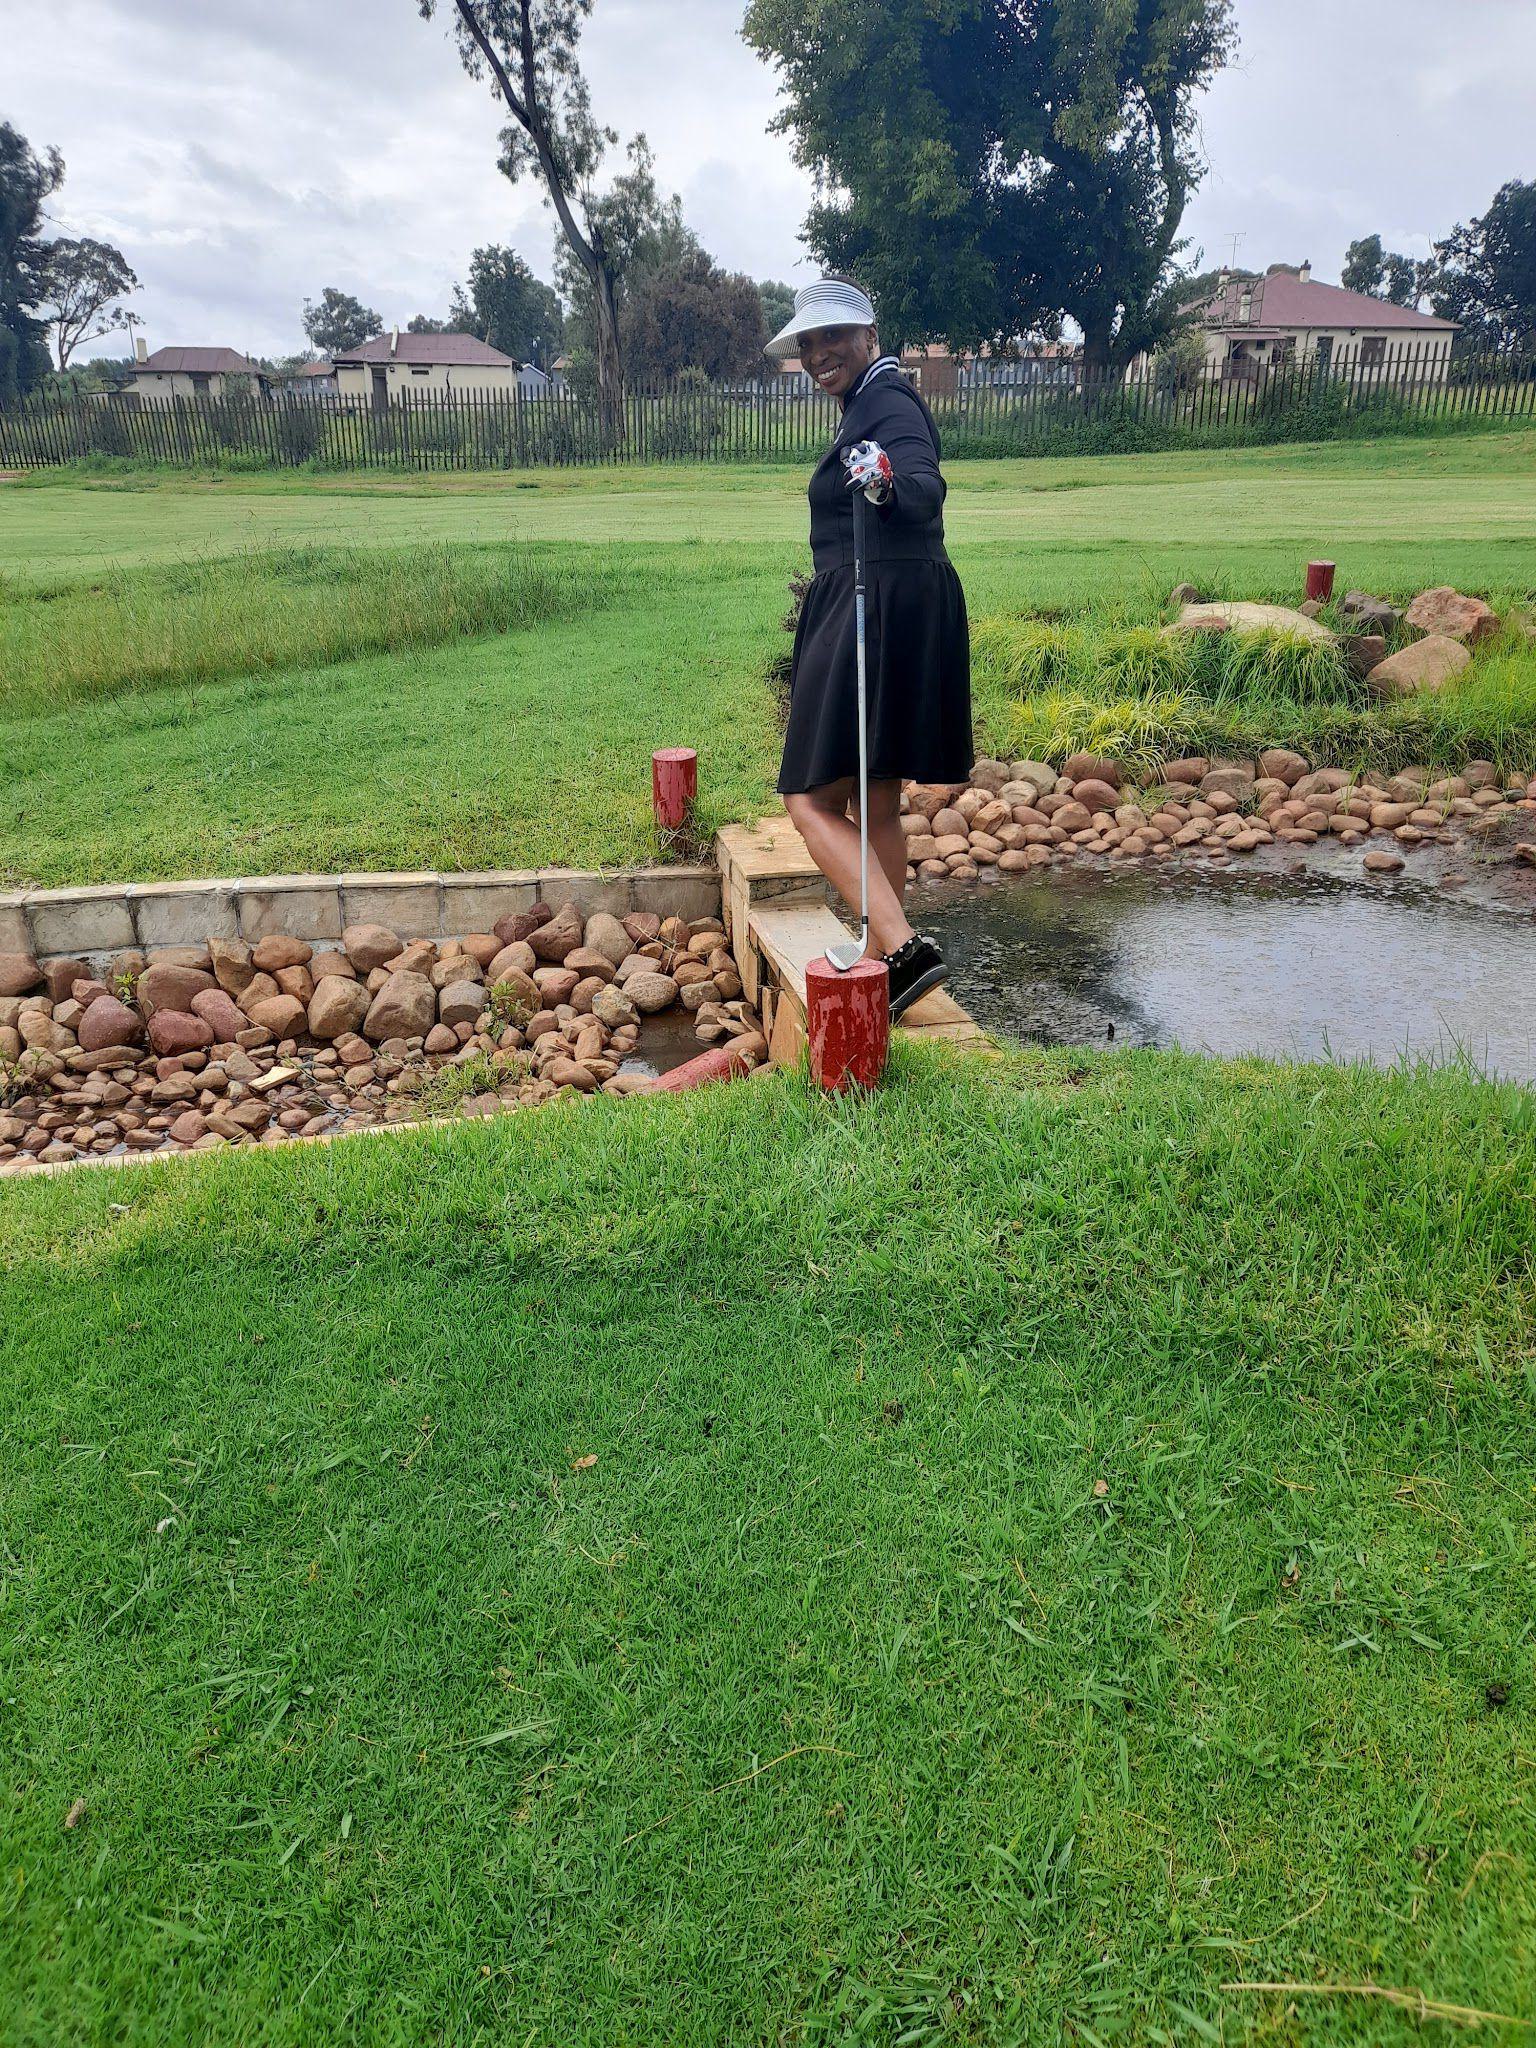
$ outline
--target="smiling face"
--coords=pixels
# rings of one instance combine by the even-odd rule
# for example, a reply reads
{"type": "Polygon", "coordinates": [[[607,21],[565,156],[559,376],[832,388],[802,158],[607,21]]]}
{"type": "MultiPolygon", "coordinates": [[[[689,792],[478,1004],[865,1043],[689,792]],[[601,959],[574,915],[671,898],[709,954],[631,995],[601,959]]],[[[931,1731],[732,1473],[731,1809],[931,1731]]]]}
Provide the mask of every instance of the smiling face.
{"type": "Polygon", "coordinates": [[[800,363],[821,388],[838,397],[843,396],[878,353],[877,329],[868,326],[840,325],[809,330],[798,337],[800,363]]]}

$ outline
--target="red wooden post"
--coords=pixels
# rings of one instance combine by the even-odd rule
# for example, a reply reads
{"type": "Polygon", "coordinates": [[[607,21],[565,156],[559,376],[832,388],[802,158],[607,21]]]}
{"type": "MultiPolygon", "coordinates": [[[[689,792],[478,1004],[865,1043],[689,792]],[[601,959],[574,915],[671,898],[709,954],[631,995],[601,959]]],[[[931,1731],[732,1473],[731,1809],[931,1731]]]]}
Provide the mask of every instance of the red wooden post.
{"type": "Polygon", "coordinates": [[[1307,563],[1305,595],[1307,599],[1326,603],[1331,597],[1334,585],[1335,565],[1332,561],[1318,560],[1307,563]]]}
{"type": "Polygon", "coordinates": [[[697,792],[697,754],[692,748],[664,748],[653,752],[653,807],[657,826],[664,831],[675,831],[685,826],[697,792]]]}
{"type": "Polygon", "coordinates": [[[739,1078],[752,1071],[751,1062],[731,1044],[724,1044],[710,1048],[687,1062],[647,1081],[637,1093],[680,1092],[705,1083],[739,1078]]]}
{"type": "Polygon", "coordinates": [[[870,1089],[878,1083],[885,1068],[889,1045],[889,969],[878,957],[866,958],[842,973],[821,956],[808,962],[806,970],[807,1018],[811,1076],[819,1087],[839,1092],[852,1083],[870,1089]]]}

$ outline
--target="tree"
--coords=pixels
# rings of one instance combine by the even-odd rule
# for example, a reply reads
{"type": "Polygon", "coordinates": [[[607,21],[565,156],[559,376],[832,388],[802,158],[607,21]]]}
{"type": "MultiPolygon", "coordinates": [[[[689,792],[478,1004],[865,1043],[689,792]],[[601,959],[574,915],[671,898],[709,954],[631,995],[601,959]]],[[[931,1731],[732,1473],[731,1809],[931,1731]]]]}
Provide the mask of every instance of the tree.
{"type": "Polygon", "coordinates": [[[413,315],[406,325],[406,331],[415,334],[441,333],[450,330],[449,322],[421,314],[413,315]]]}
{"type": "Polygon", "coordinates": [[[1418,267],[1411,258],[1399,253],[1385,251],[1379,234],[1372,234],[1349,244],[1341,276],[1341,283],[1345,289],[1362,293],[1404,307],[1416,306],[1419,298],[1418,267]]]}
{"type": "Polygon", "coordinates": [[[62,182],[65,164],[55,148],[39,158],[16,128],[0,121],[0,407],[31,390],[50,370],[43,323],[35,316],[46,295],[46,246],[39,238],[45,200],[62,182]]]}
{"type": "Polygon", "coordinates": [[[302,324],[313,346],[329,358],[353,348],[381,331],[383,322],[378,312],[363,306],[356,297],[333,287],[325,287],[317,303],[305,301],[302,324]]]}
{"type": "Polygon", "coordinates": [[[473,251],[466,286],[455,289],[449,317],[455,330],[472,333],[522,363],[531,361],[545,368],[560,351],[564,322],[559,298],[553,289],[536,277],[522,258],[509,248],[491,244],[473,251]]]}
{"type": "Polygon", "coordinates": [[[726,273],[699,247],[677,262],[644,272],[621,308],[621,334],[629,374],[647,383],[669,381],[689,369],[702,371],[711,382],[760,372],[768,336],[758,287],[744,275],[726,273]]]}
{"type": "Polygon", "coordinates": [[[748,42],[779,68],[787,99],[776,125],[793,134],[796,157],[817,179],[818,199],[806,222],[806,237],[821,260],[859,277],[878,297],[885,344],[942,335],[956,348],[1003,341],[1059,310],[1081,325],[1091,368],[1126,358],[1159,339],[1172,313],[1167,297],[1184,209],[1203,169],[1196,145],[1194,99],[1235,47],[1228,0],[951,0],[886,0],[878,7],[833,0],[750,0],[744,28],[748,42]]]}
{"type": "MultiPolygon", "coordinates": [[[[531,172],[539,177],[559,224],[565,249],[584,278],[592,303],[598,392],[610,429],[618,423],[622,393],[622,366],[612,263],[594,180],[617,131],[599,126],[592,114],[588,86],[580,68],[577,45],[593,0],[452,0],[454,37],[464,66],[472,78],[487,76],[513,118],[502,134],[501,169],[514,184],[531,172]]],[[[417,0],[424,19],[434,16],[439,0],[417,0]]]]}
{"type": "Polygon", "coordinates": [[[1484,215],[1456,228],[1436,245],[1418,280],[1437,317],[1460,322],[1468,339],[1480,347],[1513,351],[1536,349],[1536,183],[1514,180],[1501,187],[1484,215]]]}
{"type": "Polygon", "coordinates": [[[112,245],[88,238],[74,239],[60,238],[45,246],[46,319],[52,330],[59,370],[66,370],[75,349],[122,326],[119,298],[138,289],[138,279],[119,250],[112,245]]]}
{"type": "Polygon", "coordinates": [[[778,332],[788,320],[793,312],[795,289],[790,284],[774,281],[760,281],[757,288],[760,296],[765,327],[770,336],[778,332]]]}

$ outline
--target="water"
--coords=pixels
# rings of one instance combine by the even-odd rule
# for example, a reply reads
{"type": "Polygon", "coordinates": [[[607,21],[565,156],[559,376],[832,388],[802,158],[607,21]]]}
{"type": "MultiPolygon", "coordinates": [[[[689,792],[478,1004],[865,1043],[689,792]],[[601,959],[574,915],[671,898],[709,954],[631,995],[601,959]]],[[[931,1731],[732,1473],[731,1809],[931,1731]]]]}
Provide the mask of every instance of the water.
{"type": "Polygon", "coordinates": [[[1406,1056],[1467,1057],[1486,1073],[1536,1082],[1536,873],[1504,867],[1439,879],[1398,876],[1377,882],[1312,866],[1295,870],[1088,867],[1085,863],[974,885],[931,885],[916,891],[908,907],[918,926],[938,937],[952,968],[951,990],[982,1024],[1019,1039],[1053,1045],[1117,1044],[1308,1059],[1365,1059],[1385,1066],[1406,1056]]]}

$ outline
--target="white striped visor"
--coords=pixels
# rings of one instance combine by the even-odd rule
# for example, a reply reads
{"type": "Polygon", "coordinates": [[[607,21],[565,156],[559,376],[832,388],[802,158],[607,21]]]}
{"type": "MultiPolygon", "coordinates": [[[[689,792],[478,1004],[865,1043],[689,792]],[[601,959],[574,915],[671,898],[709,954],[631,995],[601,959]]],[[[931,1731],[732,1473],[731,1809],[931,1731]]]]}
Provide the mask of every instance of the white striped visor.
{"type": "Polygon", "coordinates": [[[824,278],[797,291],[791,318],[767,344],[766,353],[771,356],[786,356],[797,353],[800,335],[818,328],[840,326],[874,326],[875,316],[871,300],[856,286],[840,279],[824,278]]]}

